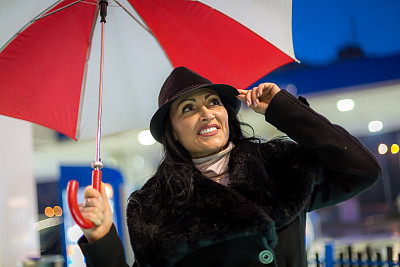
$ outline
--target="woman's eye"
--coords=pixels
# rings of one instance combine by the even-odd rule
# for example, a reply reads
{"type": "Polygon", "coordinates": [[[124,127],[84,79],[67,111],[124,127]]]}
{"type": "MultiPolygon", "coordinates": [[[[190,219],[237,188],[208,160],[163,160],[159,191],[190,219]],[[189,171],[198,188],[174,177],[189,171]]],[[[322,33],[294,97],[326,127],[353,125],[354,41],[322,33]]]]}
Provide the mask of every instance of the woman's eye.
{"type": "Polygon", "coordinates": [[[191,105],[187,105],[182,108],[182,113],[189,112],[194,109],[192,107],[191,105]]]}
{"type": "Polygon", "coordinates": [[[219,99],[212,99],[210,102],[211,105],[213,106],[217,105],[221,105],[221,103],[219,99]]]}

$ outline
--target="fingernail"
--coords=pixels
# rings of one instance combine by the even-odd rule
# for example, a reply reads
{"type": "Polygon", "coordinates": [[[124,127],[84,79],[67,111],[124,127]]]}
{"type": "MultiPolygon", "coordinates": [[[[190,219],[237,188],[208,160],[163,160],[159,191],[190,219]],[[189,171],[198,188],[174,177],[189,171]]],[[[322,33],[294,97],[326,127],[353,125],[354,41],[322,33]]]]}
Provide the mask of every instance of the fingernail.
{"type": "Polygon", "coordinates": [[[103,202],[102,198],[100,197],[98,197],[99,201],[102,202],[103,202]]]}
{"type": "Polygon", "coordinates": [[[250,101],[246,101],[247,106],[250,106],[251,102],[250,104],[250,101]]]}

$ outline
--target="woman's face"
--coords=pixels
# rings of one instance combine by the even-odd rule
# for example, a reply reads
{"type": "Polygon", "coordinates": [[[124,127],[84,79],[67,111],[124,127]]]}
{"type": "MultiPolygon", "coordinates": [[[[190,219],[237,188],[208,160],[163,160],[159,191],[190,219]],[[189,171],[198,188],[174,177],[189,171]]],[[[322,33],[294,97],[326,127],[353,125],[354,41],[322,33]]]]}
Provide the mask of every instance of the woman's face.
{"type": "Polygon", "coordinates": [[[218,94],[213,89],[197,89],[181,96],[172,103],[170,110],[170,115],[174,136],[183,147],[190,153],[192,158],[198,158],[207,156],[221,151],[227,144],[229,137],[229,132],[228,115],[226,110],[222,103],[218,94]]]}

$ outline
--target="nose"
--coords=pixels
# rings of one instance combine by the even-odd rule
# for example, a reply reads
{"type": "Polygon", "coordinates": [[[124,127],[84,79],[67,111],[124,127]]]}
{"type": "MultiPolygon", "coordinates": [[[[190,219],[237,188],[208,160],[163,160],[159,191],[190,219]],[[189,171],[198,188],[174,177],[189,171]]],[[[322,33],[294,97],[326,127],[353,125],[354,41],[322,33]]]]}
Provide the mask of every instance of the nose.
{"type": "Polygon", "coordinates": [[[210,121],[214,119],[215,117],[215,116],[207,107],[203,106],[202,105],[200,112],[200,119],[203,121],[210,121]]]}

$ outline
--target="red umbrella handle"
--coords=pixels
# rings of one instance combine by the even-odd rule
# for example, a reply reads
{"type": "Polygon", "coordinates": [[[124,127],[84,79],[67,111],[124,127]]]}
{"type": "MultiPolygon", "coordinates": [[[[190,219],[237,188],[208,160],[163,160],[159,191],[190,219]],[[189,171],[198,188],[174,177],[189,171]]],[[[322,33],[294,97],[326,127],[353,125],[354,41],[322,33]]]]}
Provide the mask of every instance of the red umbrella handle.
{"type": "MultiPolygon", "coordinates": [[[[94,227],[94,223],[84,218],[79,209],[79,206],[77,200],[77,192],[79,187],[79,183],[75,180],[71,180],[70,182],[69,180],[67,187],[68,203],[70,210],[72,216],[75,221],[80,227],[85,229],[89,229],[94,227]]],[[[101,188],[101,170],[97,169],[95,169],[92,173],[92,187],[100,192],[101,188]]]]}

